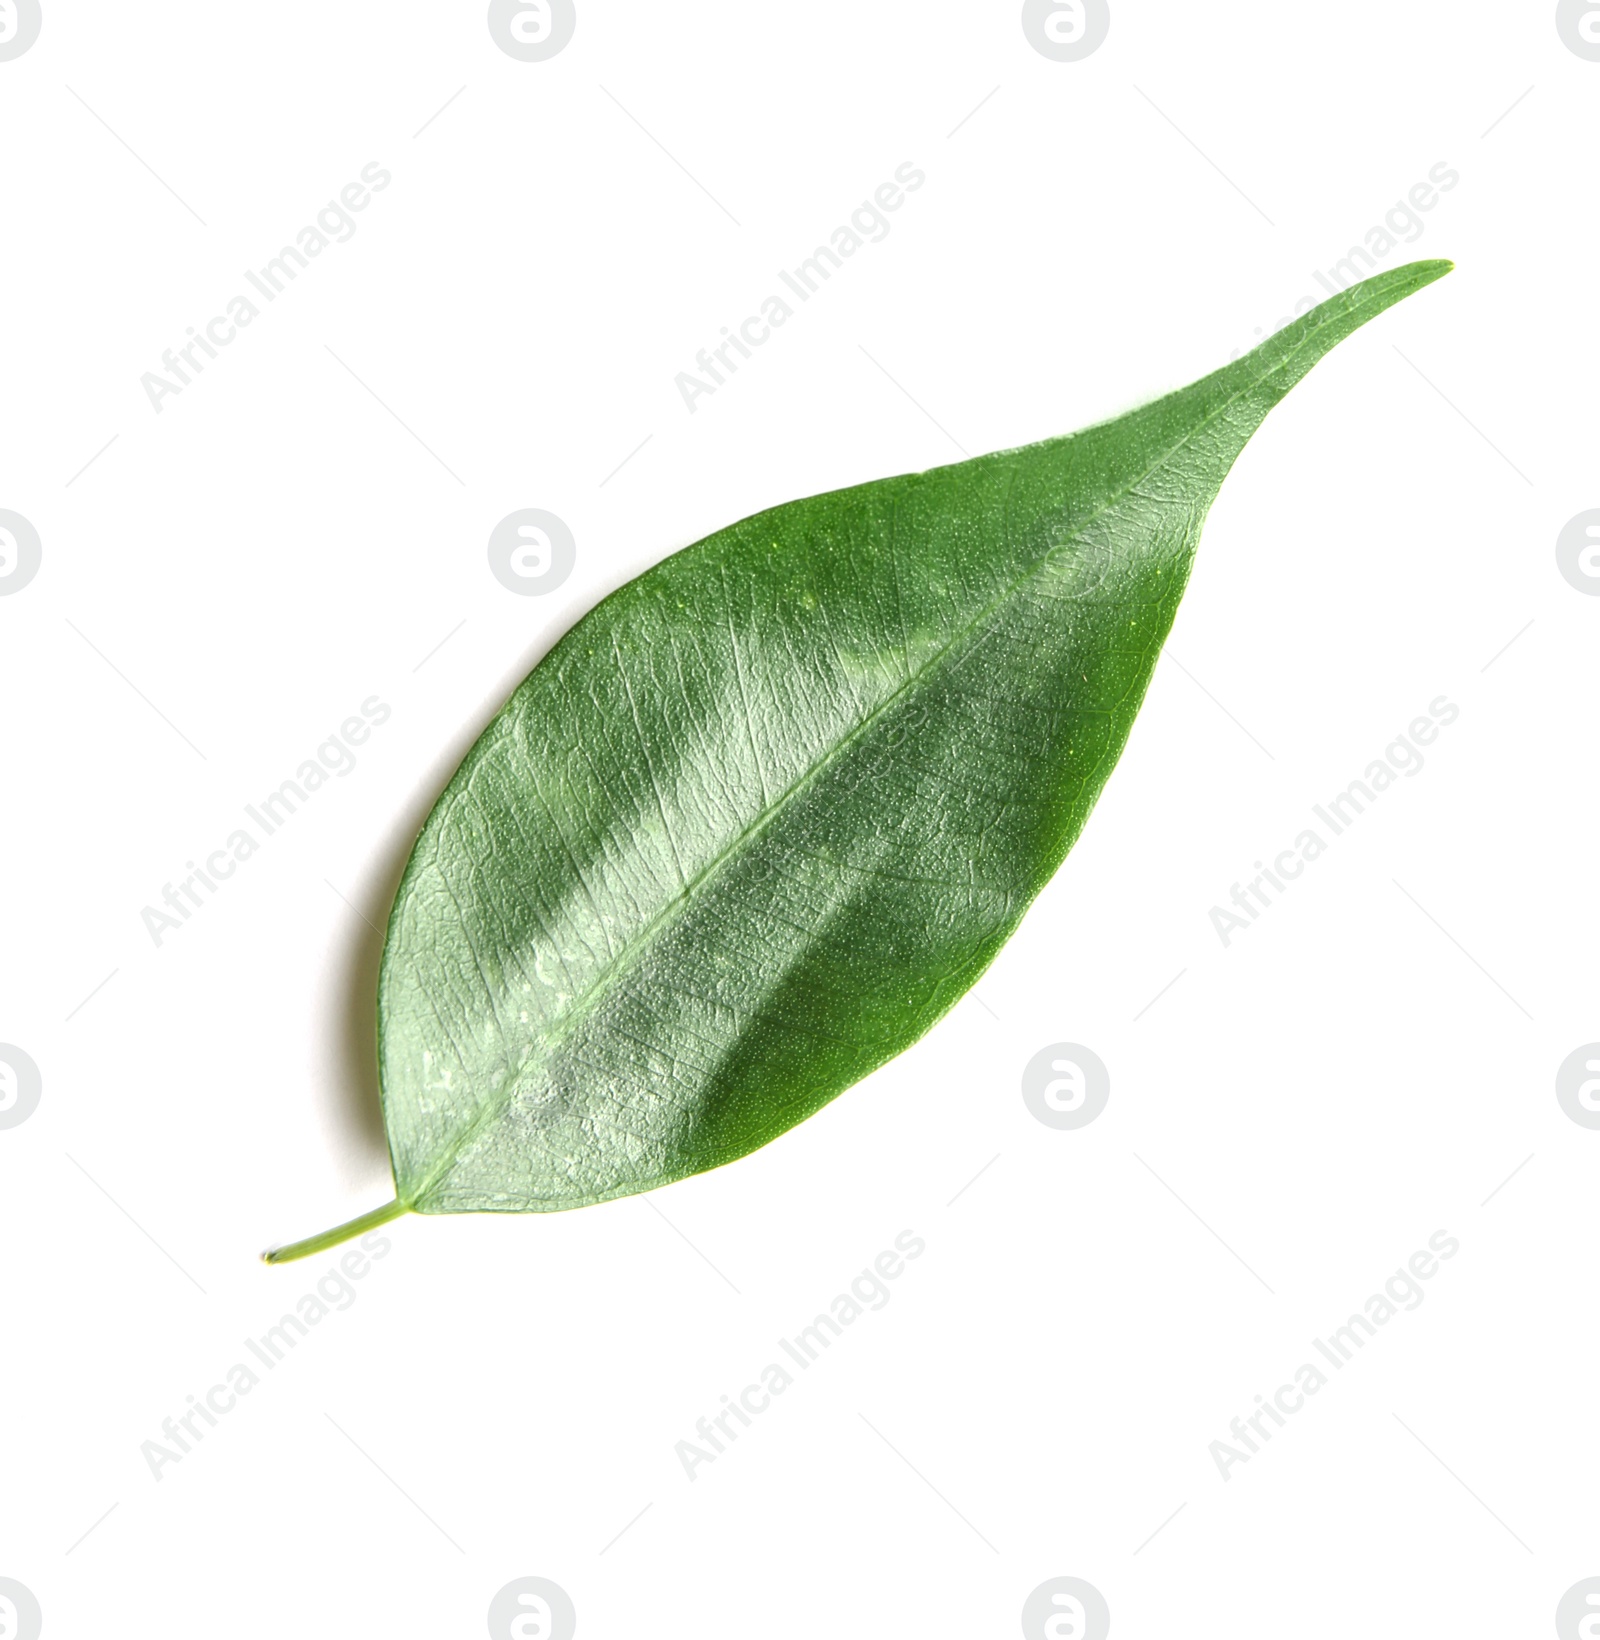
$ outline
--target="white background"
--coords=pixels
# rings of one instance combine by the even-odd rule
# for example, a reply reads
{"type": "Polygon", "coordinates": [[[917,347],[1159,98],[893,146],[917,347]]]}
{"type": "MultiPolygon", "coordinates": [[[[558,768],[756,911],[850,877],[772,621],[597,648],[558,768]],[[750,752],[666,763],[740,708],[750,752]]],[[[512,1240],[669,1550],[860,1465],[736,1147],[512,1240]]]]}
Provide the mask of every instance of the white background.
{"type": "Polygon", "coordinates": [[[1059,1574],[1101,1589],[1120,1637],[1546,1634],[1561,1593],[1597,1574],[1595,1192],[1600,1143],[1556,1104],[1556,1066],[1599,1033],[1593,836],[1597,602],[1557,574],[1554,538],[1595,491],[1595,149],[1600,70],[1562,45],[1550,5],[1115,1],[1108,43],[1078,64],[1034,52],[1011,5],[581,3],[573,44],[543,64],[497,50],[481,7],[46,3],[39,43],[0,69],[0,501],[40,531],[42,571],[0,610],[4,772],[0,1033],[42,1067],[41,1107],[0,1139],[0,1572],[35,1592],[50,1636],[480,1635],[494,1591],[524,1574],[556,1580],[588,1636],[1014,1635],[1026,1594],[1059,1574]],[[351,1309],[332,1315],[159,1482],[141,1453],[337,1260],[268,1269],[256,1255],[389,1199],[369,1049],[377,935],[410,840],[465,746],[551,640],[607,590],[721,524],[775,502],[1068,431],[1203,374],[1255,340],[1441,161],[1462,179],[1383,265],[1449,255],[1459,270],[1348,341],[1274,413],[1228,480],[1133,740],[1080,844],[982,984],[927,1041],[763,1153],[655,1196],[553,1217],[402,1220],[351,1309]],[[907,160],[928,183],[731,382],[688,414],[673,380],[907,160]],[[1461,718],[1272,910],[1224,950],[1207,915],[1442,694],[1461,718]],[[139,915],[374,693],[394,715],[337,779],[157,949],[139,915]],[[733,1448],[689,1480],[673,1450],[906,1228],[928,1252],[733,1448]],[[155,413],[139,382],[373,160],[394,182],[201,378],[155,413]],[[1461,1252],[1270,1445],[1224,1480],[1208,1450],[1441,1228],[1461,1252]],[[516,598],[488,573],[487,533],[517,507],[553,510],[577,536],[576,572],[550,597],[516,598]],[[1042,1127],[1019,1095],[1023,1064],[1059,1041],[1088,1043],[1111,1067],[1110,1108],[1080,1132],[1042,1127]]]}

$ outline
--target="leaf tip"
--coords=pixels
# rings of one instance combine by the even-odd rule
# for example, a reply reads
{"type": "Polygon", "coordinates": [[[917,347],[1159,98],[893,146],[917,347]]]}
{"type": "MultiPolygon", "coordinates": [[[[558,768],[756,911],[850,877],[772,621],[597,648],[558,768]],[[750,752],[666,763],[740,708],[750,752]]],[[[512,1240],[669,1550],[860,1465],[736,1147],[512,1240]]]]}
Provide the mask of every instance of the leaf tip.
{"type": "Polygon", "coordinates": [[[1456,270],[1455,261],[1441,258],[1420,260],[1397,268],[1388,276],[1397,287],[1403,285],[1406,295],[1413,294],[1456,270]]]}

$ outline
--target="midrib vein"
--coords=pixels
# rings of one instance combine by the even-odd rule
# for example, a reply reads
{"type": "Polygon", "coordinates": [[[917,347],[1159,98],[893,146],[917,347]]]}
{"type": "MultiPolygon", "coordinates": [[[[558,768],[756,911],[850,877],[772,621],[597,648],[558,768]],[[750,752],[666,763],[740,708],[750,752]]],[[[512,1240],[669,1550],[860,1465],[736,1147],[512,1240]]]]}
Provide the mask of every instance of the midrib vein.
{"type": "Polygon", "coordinates": [[[447,1175],[466,1146],[510,1105],[526,1070],[545,1066],[553,1052],[591,1011],[613,979],[637,965],[659,934],[679,917],[701,887],[750,842],[761,835],[806,788],[855,743],[910,690],[960,649],[968,638],[1008,604],[1064,549],[1080,540],[1087,531],[1238,402],[1298,359],[1329,324],[1352,317],[1348,309],[1310,330],[1293,350],[1255,377],[1192,426],[1153,462],[1109,497],[1066,538],[1053,544],[930,656],[841,739],[827,749],[803,773],[654,914],[633,939],[594,978],[544,1035],[536,1058],[509,1075],[505,1085],[451,1141],[417,1190],[405,1200],[408,1207],[418,1206],[447,1175]]]}

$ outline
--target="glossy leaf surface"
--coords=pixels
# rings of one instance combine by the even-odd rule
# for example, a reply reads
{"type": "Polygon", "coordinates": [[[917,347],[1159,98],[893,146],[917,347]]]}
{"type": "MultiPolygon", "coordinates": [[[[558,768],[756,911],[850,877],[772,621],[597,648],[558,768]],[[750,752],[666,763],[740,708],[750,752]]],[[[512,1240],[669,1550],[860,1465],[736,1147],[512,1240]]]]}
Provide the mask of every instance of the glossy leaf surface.
{"type": "Polygon", "coordinates": [[[1232,365],[1173,395],[1070,437],[796,502],[746,519],[667,559],[608,598],[574,626],[521,685],[466,758],[423,828],[393,907],[379,987],[380,1063],[398,1202],[358,1225],[400,1212],[553,1211],[642,1191],[728,1162],[772,1140],[922,1036],[979,977],[1077,838],[1126,741],[1188,578],[1204,518],[1233,461],[1270,410],[1339,340],[1450,269],[1435,261],[1387,272],[1334,298],[1232,365]]]}

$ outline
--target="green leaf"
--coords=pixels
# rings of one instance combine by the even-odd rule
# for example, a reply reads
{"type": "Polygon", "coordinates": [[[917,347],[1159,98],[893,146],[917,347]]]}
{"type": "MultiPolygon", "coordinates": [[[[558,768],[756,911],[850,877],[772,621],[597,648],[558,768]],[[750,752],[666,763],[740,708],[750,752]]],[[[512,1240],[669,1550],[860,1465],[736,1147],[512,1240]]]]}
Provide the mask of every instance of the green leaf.
{"type": "Polygon", "coordinates": [[[301,1257],[402,1212],[556,1211],[641,1192],[729,1162],[776,1138],[922,1036],[977,980],[1072,846],[1125,743],[1188,578],[1204,518],[1234,460],[1270,410],[1339,340],[1450,269],[1437,260],[1393,270],[1338,295],[1236,362],[1184,390],[1074,436],[796,502],[752,517],[679,552],[614,593],[575,625],[518,688],[452,778],[417,841],[391,914],[379,988],[380,1071],[397,1200],[362,1220],[268,1256],[301,1257]]]}

